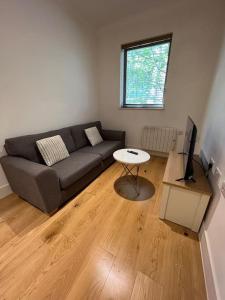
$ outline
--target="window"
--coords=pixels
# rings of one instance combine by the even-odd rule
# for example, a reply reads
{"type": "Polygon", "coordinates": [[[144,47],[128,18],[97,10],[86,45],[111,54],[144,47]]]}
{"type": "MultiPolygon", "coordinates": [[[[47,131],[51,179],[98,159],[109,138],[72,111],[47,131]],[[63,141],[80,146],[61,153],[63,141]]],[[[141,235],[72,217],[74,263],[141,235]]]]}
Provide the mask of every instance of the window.
{"type": "Polygon", "coordinates": [[[168,65],[172,38],[172,34],[168,34],[166,35],[146,40],[123,45],[122,46],[122,58],[123,63],[122,65],[123,69],[122,74],[123,81],[122,98],[122,107],[129,108],[164,108],[164,101],[165,87],[168,69],[168,65]]]}

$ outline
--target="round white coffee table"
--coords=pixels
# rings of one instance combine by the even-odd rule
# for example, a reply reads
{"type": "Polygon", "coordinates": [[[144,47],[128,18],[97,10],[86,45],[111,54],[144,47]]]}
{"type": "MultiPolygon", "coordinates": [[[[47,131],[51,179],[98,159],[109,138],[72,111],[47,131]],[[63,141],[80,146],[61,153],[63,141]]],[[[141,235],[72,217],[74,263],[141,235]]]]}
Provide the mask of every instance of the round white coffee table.
{"type": "Polygon", "coordinates": [[[123,168],[123,171],[121,175],[121,177],[125,171],[125,175],[129,175],[130,174],[134,180],[134,187],[137,193],[138,194],[139,194],[138,183],[138,177],[140,166],[140,165],[145,163],[149,161],[150,159],[150,155],[146,152],[142,150],[136,149],[122,149],[115,151],[113,154],[114,159],[122,164],[123,168]],[[136,167],[136,174],[135,174],[131,171],[135,169],[136,167]]]}

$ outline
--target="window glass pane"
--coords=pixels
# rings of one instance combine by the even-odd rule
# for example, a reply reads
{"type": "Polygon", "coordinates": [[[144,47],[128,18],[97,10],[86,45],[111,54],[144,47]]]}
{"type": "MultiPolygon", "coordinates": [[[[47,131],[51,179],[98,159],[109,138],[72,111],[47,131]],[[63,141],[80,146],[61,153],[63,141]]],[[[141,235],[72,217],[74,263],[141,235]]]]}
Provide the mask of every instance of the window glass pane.
{"type": "Polygon", "coordinates": [[[170,42],[166,42],[162,44],[146,46],[141,48],[127,50],[127,58],[126,81],[126,104],[147,105],[159,105],[163,106],[163,98],[166,76],[170,42]]]}

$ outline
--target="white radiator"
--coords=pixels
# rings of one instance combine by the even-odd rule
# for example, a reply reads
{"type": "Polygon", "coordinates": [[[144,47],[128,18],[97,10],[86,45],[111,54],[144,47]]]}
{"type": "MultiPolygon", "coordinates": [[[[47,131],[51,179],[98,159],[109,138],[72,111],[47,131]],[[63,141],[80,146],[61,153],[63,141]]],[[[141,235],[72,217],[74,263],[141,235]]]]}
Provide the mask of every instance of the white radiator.
{"type": "Polygon", "coordinates": [[[148,150],[167,153],[175,148],[175,147],[177,140],[178,130],[174,128],[168,127],[147,127],[147,126],[143,128],[141,142],[142,148],[148,150]]]}

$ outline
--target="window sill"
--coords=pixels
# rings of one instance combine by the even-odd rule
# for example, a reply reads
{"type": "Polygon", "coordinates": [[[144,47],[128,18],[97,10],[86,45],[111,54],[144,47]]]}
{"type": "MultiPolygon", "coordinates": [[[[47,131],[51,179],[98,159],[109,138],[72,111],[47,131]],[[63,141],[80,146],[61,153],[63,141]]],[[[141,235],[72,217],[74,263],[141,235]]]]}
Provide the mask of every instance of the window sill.
{"type": "Polygon", "coordinates": [[[149,107],[151,106],[147,107],[132,107],[126,106],[128,107],[124,106],[120,106],[119,109],[124,110],[164,110],[165,108],[165,106],[159,106],[157,107],[158,106],[153,107],[155,106],[149,107]]]}

